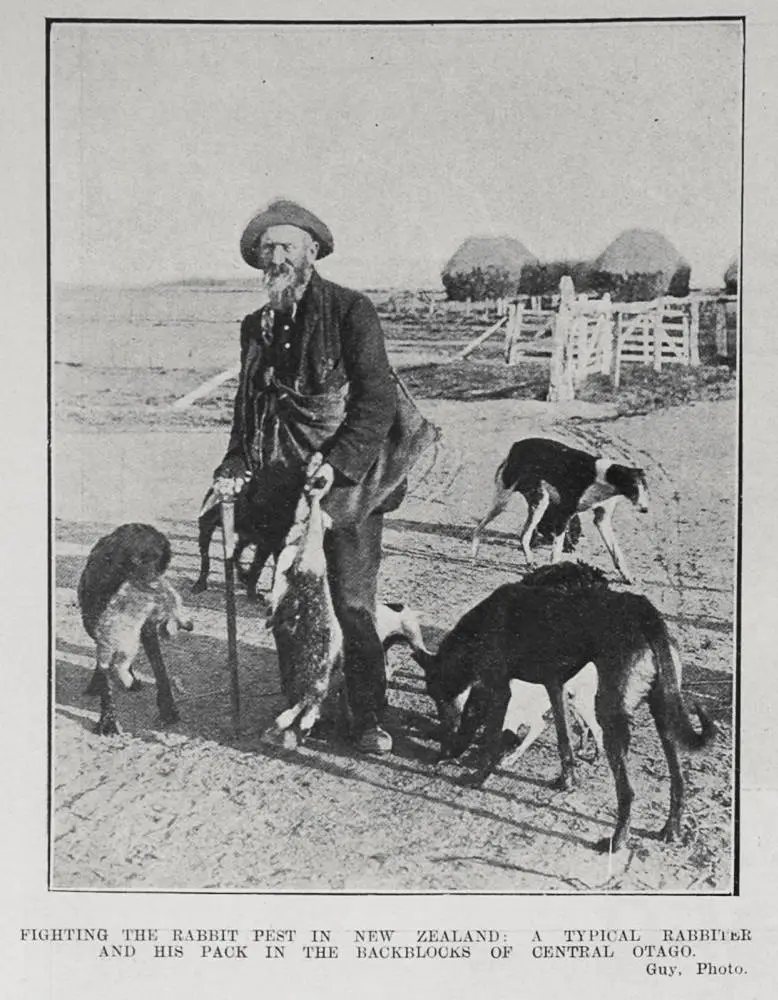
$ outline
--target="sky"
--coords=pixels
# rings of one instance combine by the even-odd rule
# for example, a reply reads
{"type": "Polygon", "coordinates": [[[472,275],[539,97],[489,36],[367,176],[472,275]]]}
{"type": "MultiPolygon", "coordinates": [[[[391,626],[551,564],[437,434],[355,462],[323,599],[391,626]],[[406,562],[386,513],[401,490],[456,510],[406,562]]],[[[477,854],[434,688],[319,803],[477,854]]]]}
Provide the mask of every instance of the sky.
{"type": "Polygon", "coordinates": [[[278,195],[298,200],[320,216],[335,234],[335,253],[319,266],[325,277],[358,287],[437,287],[443,265],[467,236],[514,236],[541,260],[596,257],[625,228],[661,230],[691,265],[693,286],[716,285],[740,245],[741,29],[737,22],[633,23],[628,24],[371,26],[269,25],[54,24],[51,39],[51,197],[52,277],[58,282],[137,284],[196,277],[249,278],[237,247],[244,225],[263,204],[278,195]]]}

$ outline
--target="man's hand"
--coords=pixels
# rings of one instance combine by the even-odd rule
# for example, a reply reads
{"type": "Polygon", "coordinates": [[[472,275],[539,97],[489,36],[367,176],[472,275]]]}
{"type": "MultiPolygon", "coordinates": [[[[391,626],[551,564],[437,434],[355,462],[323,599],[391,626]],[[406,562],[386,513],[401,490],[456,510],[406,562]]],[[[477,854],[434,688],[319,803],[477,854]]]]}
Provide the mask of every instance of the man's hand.
{"type": "Polygon", "coordinates": [[[243,489],[248,480],[248,476],[240,477],[233,478],[223,477],[216,478],[213,483],[213,489],[216,495],[221,499],[234,499],[243,489]]]}
{"type": "Polygon", "coordinates": [[[333,485],[335,474],[334,468],[328,463],[324,461],[321,453],[317,452],[311,457],[306,470],[306,491],[309,495],[312,491],[321,497],[327,494],[333,485]]]}

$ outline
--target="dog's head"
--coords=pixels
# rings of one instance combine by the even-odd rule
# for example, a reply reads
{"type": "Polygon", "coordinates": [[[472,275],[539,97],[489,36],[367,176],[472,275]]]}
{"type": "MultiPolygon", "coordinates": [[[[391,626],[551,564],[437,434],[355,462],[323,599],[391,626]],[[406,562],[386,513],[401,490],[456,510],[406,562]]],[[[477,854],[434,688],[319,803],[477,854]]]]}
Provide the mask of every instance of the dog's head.
{"type": "Polygon", "coordinates": [[[385,651],[397,643],[403,642],[410,646],[412,650],[426,650],[417,613],[413,609],[402,603],[378,603],[376,611],[376,620],[377,630],[385,651]]]}
{"type": "Polygon", "coordinates": [[[643,469],[638,468],[633,470],[634,476],[634,485],[629,498],[635,507],[642,513],[648,512],[649,506],[649,493],[645,474],[643,469]]]}
{"type": "Polygon", "coordinates": [[[643,469],[612,464],[607,472],[607,480],[616,490],[620,494],[630,501],[641,513],[646,513],[649,508],[649,493],[645,473],[643,469]]]}

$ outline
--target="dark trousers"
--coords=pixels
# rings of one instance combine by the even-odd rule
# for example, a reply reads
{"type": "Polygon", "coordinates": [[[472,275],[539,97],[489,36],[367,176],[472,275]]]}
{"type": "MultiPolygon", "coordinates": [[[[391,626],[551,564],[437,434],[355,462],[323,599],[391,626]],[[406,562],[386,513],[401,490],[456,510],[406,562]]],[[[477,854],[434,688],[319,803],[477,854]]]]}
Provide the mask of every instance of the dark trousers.
{"type": "Polygon", "coordinates": [[[384,650],[376,628],[375,616],[378,574],[380,569],[383,525],[383,513],[374,513],[357,526],[329,530],[325,536],[325,548],[331,592],[335,611],[343,632],[344,642],[344,673],[347,697],[357,732],[380,721],[386,705],[386,668],[384,650]]]}

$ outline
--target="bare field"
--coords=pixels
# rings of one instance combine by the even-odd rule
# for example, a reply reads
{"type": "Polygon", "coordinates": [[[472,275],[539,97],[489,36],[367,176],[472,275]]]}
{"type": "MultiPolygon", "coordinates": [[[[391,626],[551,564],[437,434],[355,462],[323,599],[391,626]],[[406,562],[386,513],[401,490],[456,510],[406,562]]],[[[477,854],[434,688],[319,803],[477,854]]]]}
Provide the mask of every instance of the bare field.
{"type": "MultiPolygon", "coordinates": [[[[524,570],[517,537],[524,513],[520,498],[489,528],[478,565],[469,560],[469,534],[488,501],[494,468],[511,441],[525,435],[546,433],[644,463],[652,490],[654,512],[642,516],[625,507],[616,514],[617,530],[641,589],[663,610],[683,652],[686,700],[699,702],[718,720],[719,737],[708,750],[682,758],[689,797],[682,844],[664,845],[651,836],[664,822],[668,798],[666,766],[649,716],[638,718],[630,758],[636,793],[633,836],[627,859],[616,869],[592,848],[614,823],[616,796],[606,762],[582,763],[580,785],[566,794],[550,789],[559,762],[552,726],[515,767],[501,770],[479,791],[460,785],[466,766],[434,766],[436,723],[418,668],[402,649],[391,650],[390,726],[397,750],[385,760],[360,758],[335,737],[282,755],[260,744],[258,734],[281,705],[275,653],[260,610],[238,595],[242,714],[237,734],[231,722],[220,563],[215,559],[209,591],[190,599],[196,631],[166,644],[183,720],[170,730],[159,727],[151,681],[139,694],[118,696],[123,735],[105,739],[92,734],[97,705],[83,693],[92,667],[92,648],[81,627],[74,588],[86,554],[96,538],[124,520],[152,520],[170,535],[175,551],[170,577],[186,592],[197,571],[196,514],[205,487],[227,441],[230,387],[184,414],[170,414],[168,404],[235,360],[237,324],[193,330],[186,352],[178,342],[153,340],[147,322],[135,322],[137,341],[160,352],[152,369],[126,347],[125,366],[106,365],[105,346],[71,345],[55,371],[56,641],[53,774],[53,884],[57,887],[424,892],[729,892],[732,878],[732,721],[736,411],[734,399],[713,399],[614,420],[618,406],[591,401],[556,410],[533,398],[420,399],[421,407],[444,431],[444,449],[402,508],[387,519],[381,593],[417,606],[431,645],[473,603],[524,570]],[[212,339],[216,357],[207,365],[205,344],[212,339]]],[[[607,554],[588,520],[578,556],[611,571],[607,554]]],[[[419,365],[422,345],[390,343],[394,360],[419,365]]]]}

